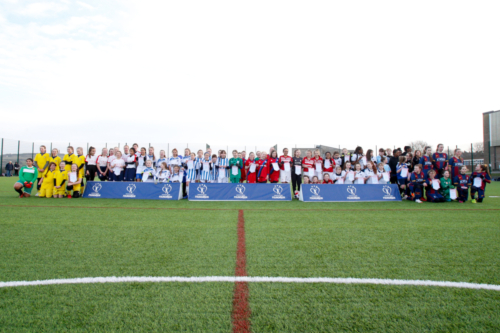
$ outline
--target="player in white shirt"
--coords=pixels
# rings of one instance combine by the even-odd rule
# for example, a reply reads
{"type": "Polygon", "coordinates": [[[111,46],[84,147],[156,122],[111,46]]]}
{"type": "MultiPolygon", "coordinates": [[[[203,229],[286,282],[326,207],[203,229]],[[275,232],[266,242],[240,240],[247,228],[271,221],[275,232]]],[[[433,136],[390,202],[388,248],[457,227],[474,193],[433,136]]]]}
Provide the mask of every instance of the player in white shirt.
{"type": "Polygon", "coordinates": [[[118,147],[113,147],[115,148],[110,149],[107,164],[108,162],[108,173],[107,171],[109,181],[113,181],[114,180],[113,171],[111,165],[112,162],[116,159],[116,155],[114,154],[119,151],[118,147]]]}
{"type": "Polygon", "coordinates": [[[167,162],[161,162],[159,171],[157,171],[155,180],[161,183],[167,182],[170,180],[170,176],[171,176],[170,172],[168,169],[167,162]]]}
{"type": "Polygon", "coordinates": [[[339,164],[335,167],[335,171],[332,176],[332,180],[334,183],[335,184],[343,184],[345,183],[346,173],[339,164]]]}
{"type": "Polygon", "coordinates": [[[141,147],[140,155],[137,158],[137,162],[136,160],[137,165],[136,176],[136,181],[140,182],[141,180],[142,174],[146,166],[145,167],[145,162],[147,159],[146,153],[146,149],[145,147],[141,147]]]}
{"type": "Polygon", "coordinates": [[[156,168],[156,159],[154,151],[154,147],[149,147],[148,151],[147,160],[151,160],[152,162],[152,167],[155,168],[156,168]]]}
{"type": "Polygon", "coordinates": [[[115,181],[123,181],[123,174],[124,174],[123,170],[125,166],[125,161],[121,158],[122,154],[118,149],[115,154],[115,158],[110,164],[110,166],[112,170],[112,180],[115,181]]]}
{"type": "Polygon", "coordinates": [[[172,151],[172,155],[169,160],[168,163],[169,168],[172,175],[174,172],[174,168],[176,165],[180,167],[182,164],[182,156],[179,156],[176,148],[175,147],[172,151]]]}
{"type": "Polygon", "coordinates": [[[362,147],[358,146],[355,150],[354,152],[351,156],[351,162],[354,164],[358,163],[361,164],[361,168],[362,170],[365,168],[367,160],[366,161],[366,156],[364,156],[362,147]]]}
{"type": "Polygon", "coordinates": [[[162,168],[161,165],[165,162],[168,166],[168,161],[164,150],[160,150],[160,157],[157,159],[155,165],[158,173],[162,168]]]}
{"type": "Polygon", "coordinates": [[[183,176],[181,172],[180,174],[180,166],[178,165],[174,165],[173,170],[173,172],[170,179],[172,183],[173,182],[182,183],[183,176]]]}
{"type": "Polygon", "coordinates": [[[197,168],[196,155],[195,153],[191,153],[189,157],[191,157],[183,164],[184,170],[184,175],[186,186],[186,194],[189,194],[189,186],[191,182],[196,182],[197,172],[197,168]]]}
{"type": "Polygon", "coordinates": [[[353,184],[354,182],[354,178],[353,179],[349,179],[349,175],[353,174],[351,175],[354,177],[354,175],[354,171],[352,166],[350,162],[346,162],[344,166],[345,166],[345,170],[344,170],[346,174],[344,175],[346,176],[344,182],[346,184],[353,184]]]}
{"type": "Polygon", "coordinates": [[[108,173],[108,167],[107,169],[108,163],[107,165],[108,159],[108,152],[107,148],[103,148],[101,154],[102,155],[97,156],[96,162],[97,172],[98,177],[101,181],[105,181],[107,179],[108,173]]]}
{"type": "Polygon", "coordinates": [[[379,176],[380,176],[377,172],[377,170],[374,163],[370,161],[371,162],[367,162],[367,165],[364,171],[365,176],[367,180],[366,183],[367,184],[378,184],[379,182],[379,176]]]}
{"type": "Polygon", "coordinates": [[[355,164],[354,180],[354,184],[365,184],[366,177],[364,173],[361,169],[361,164],[357,163],[358,164],[355,164]]]}
{"type": "Polygon", "coordinates": [[[145,168],[143,170],[141,177],[142,182],[155,182],[156,172],[152,165],[152,160],[146,160],[145,164],[145,168]]]}
{"type": "Polygon", "coordinates": [[[90,147],[88,153],[88,154],[85,159],[85,164],[86,174],[85,172],[86,181],[94,181],[97,172],[97,168],[96,163],[97,165],[97,159],[96,150],[94,147],[90,147]]]}

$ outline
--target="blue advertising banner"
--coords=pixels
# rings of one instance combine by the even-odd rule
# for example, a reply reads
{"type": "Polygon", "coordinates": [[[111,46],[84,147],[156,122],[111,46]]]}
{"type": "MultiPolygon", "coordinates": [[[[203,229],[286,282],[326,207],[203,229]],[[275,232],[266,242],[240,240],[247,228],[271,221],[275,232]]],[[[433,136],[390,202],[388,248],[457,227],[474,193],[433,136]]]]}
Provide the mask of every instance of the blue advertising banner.
{"type": "Polygon", "coordinates": [[[223,183],[198,183],[190,185],[189,195],[188,197],[190,201],[292,201],[290,184],[273,184],[269,183],[265,184],[250,184],[246,183],[242,184],[223,183]]]}
{"type": "Polygon", "coordinates": [[[401,201],[400,193],[397,185],[393,184],[389,184],[385,185],[381,184],[354,184],[350,185],[346,184],[333,185],[329,184],[301,184],[300,200],[306,202],[351,202],[374,201],[401,201]]]}
{"type": "Polygon", "coordinates": [[[86,184],[83,196],[85,198],[123,199],[169,200],[180,200],[182,197],[181,183],[158,183],[158,184],[146,182],[147,183],[121,182],[95,182],[91,181],[86,184]]]}

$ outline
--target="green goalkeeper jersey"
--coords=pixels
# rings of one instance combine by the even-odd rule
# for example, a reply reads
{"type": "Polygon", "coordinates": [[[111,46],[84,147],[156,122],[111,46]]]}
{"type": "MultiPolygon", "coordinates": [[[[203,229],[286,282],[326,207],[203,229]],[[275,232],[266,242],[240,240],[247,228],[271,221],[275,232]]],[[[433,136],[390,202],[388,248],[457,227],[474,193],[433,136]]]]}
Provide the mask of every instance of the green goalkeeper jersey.
{"type": "Polygon", "coordinates": [[[24,166],[20,169],[19,174],[19,181],[22,183],[27,182],[31,182],[35,183],[37,179],[38,175],[38,171],[34,166],[32,167],[24,166]]]}

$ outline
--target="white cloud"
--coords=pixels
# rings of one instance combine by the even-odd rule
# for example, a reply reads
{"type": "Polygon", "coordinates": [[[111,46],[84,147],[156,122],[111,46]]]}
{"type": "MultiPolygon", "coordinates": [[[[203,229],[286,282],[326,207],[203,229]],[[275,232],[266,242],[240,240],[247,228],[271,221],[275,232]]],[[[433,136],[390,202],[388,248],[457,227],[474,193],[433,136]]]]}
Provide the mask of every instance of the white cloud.
{"type": "Polygon", "coordinates": [[[86,3],[80,1],[76,1],[77,4],[85,8],[93,10],[91,9],[94,9],[94,7],[86,3]]]}
{"type": "Polygon", "coordinates": [[[32,3],[20,9],[18,13],[23,15],[35,17],[58,13],[67,10],[68,8],[67,6],[60,3],[52,2],[35,2],[37,3],[32,3]]]}

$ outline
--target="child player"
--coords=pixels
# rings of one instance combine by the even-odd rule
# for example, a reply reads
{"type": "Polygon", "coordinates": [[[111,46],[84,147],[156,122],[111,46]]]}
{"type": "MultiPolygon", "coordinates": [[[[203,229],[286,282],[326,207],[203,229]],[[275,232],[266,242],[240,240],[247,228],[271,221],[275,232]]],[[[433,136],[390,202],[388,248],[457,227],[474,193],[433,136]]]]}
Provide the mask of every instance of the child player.
{"type": "Polygon", "coordinates": [[[238,157],[238,153],[237,150],[233,150],[232,153],[233,157],[229,160],[230,183],[238,183],[240,182],[241,174],[241,167],[243,163],[242,159],[238,157]]]}
{"type": "Polygon", "coordinates": [[[68,181],[66,189],[67,189],[68,193],[67,198],[79,198],[83,187],[82,186],[83,178],[81,175],[77,164],[73,164],[71,170],[71,171],[68,175],[68,181]],[[71,191],[73,191],[73,194],[71,194],[71,191]]]}
{"type": "Polygon", "coordinates": [[[437,174],[436,178],[441,178],[443,174],[444,170],[447,170],[448,158],[447,154],[443,152],[444,148],[444,144],[438,144],[436,151],[432,156],[434,161],[434,169],[436,170],[437,174]]]}
{"type": "Polygon", "coordinates": [[[464,164],[460,170],[460,174],[453,179],[453,183],[456,187],[458,192],[458,199],[460,203],[465,203],[468,199],[468,194],[469,186],[471,185],[470,178],[466,173],[468,170],[466,166],[464,164]]]}
{"type": "Polygon", "coordinates": [[[277,183],[279,182],[280,174],[281,168],[280,170],[279,163],[279,159],[276,150],[272,150],[268,159],[269,180],[272,183],[277,183]]]}
{"type": "Polygon", "coordinates": [[[422,171],[422,164],[418,164],[414,166],[414,172],[411,173],[411,175],[409,187],[411,191],[411,197],[406,198],[409,200],[413,200],[417,203],[422,203],[421,199],[423,195],[423,188],[428,186],[426,185],[424,173],[422,171]]]}
{"type": "Polygon", "coordinates": [[[426,181],[427,186],[426,189],[426,193],[427,201],[430,202],[445,202],[445,199],[439,192],[440,183],[439,179],[435,179],[435,177],[437,173],[435,170],[430,170],[428,173],[428,178],[426,181]],[[437,182],[438,186],[434,187],[437,182]],[[437,189],[435,188],[438,187],[437,189]]]}
{"type": "Polygon", "coordinates": [[[267,183],[268,177],[268,161],[265,153],[261,153],[261,155],[260,159],[256,162],[258,170],[257,171],[257,182],[260,183],[267,183]]]}
{"type": "Polygon", "coordinates": [[[292,156],[288,155],[289,149],[288,151],[288,147],[283,149],[283,153],[284,154],[279,157],[279,161],[281,181],[283,183],[287,183],[291,182],[291,176],[292,160],[292,156]]]}
{"type": "Polygon", "coordinates": [[[19,179],[14,185],[14,190],[20,194],[20,198],[26,197],[30,197],[33,186],[37,180],[38,176],[38,169],[34,167],[32,158],[28,158],[26,161],[26,166],[21,167],[19,171],[19,179]],[[25,192],[22,191],[23,187],[25,192]]]}
{"type": "Polygon", "coordinates": [[[153,166],[153,160],[151,159],[147,159],[145,163],[145,167],[143,170],[141,177],[142,182],[154,182],[156,174],[155,168],[153,166]]]}
{"type": "Polygon", "coordinates": [[[249,157],[250,158],[246,160],[245,166],[247,181],[247,183],[256,183],[257,177],[257,161],[255,160],[255,156],[253,152],[250,152],[249,157]]]}
{"type": "Polygon", "coordinates": [[[218,175],[217,182],[220,183],[227,183],[228,181],[228,170],[229,162],[227,157],[226,159],[226,151],[221,149],[220,156],[217,160],[218,175]]]}
{"type": "Polygon", "coordinates": [[[447,170],[443,172],[443,176],[440,180],[440,190],[439,190],[441,194],[445,199],[446,203],[451,201],[450,194],[450,189],[452,189],[455,187],[452,185],[452,181],[450,178],[450,171],[447,170]]]}
{"type": "MultiPolygon", "coordinates": [[[[38,177],[36,186],[38,191],[40,190],[41,186],[40,180],[44,173],[48,168],[50,161],[50,157],[48,153],[46,153],[46,148],[44,145],[40,146],[40,153],[39,153],[35,156],[34,163],[34,167],[37,168],[38,172],[38,177]]],[[[37,192],[36,196],[39,196],[39,193],[37,192]]]]}
{"type": "Polygon", "coordinates": [[[57,165],[53,162],[51,162],[48,169],[44,172],[43,176],[40,180],[41,186],[40,194],[39,197],[53,198],[54,183],[57,165]]]}
{"type": "Polygon", "coordinates": [[[63,160],[60,164],[60,166],[59,170],[55,173],[54,188],[53,194],[54,198],[63,198],[65,194],[66,190],[65,189],[65,183],[68,179],[68,173],[65,167],[65,163],[63,160]]]}
{"type": "Polygon", "coordinates": [[[472,203],[476,203],[476,191],[478,194],[477,202],[482,203],[485,196],[485,191],[486,183],[491,183],[491,179],[489,174],[487,165],[480,165],[478,164],[473,172],[470,177],[470,181],[472,185],[471,190],[471,195],[472,203]]]}

